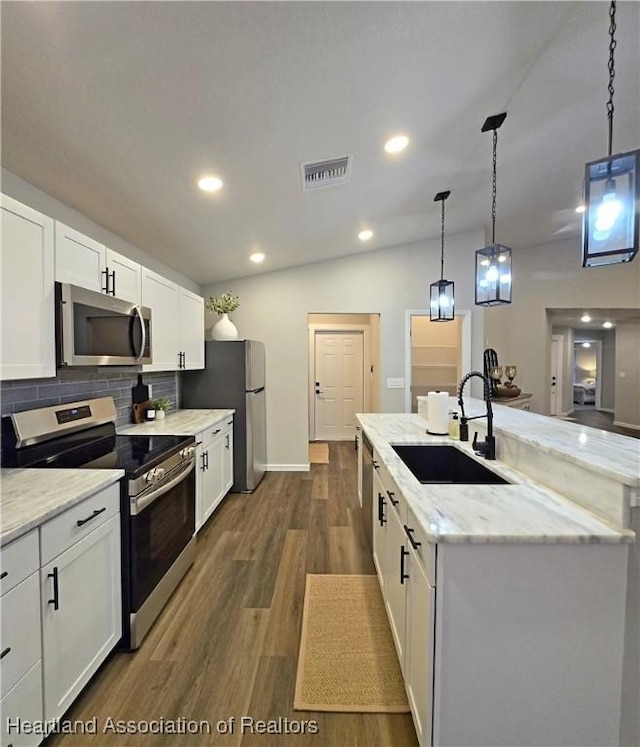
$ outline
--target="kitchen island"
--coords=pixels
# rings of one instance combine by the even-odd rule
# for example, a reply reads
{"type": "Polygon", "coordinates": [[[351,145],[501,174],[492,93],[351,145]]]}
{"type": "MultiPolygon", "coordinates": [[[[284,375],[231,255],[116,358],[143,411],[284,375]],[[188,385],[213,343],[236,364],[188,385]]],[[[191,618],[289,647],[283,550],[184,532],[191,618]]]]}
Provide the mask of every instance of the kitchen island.
{"type": "MultiPolygon", "coordinates": [[[[498,459],[490,462],[473,455],[470,445],[426,434],[427,422],[419,415],[368,414],[357,417],[373,448],[374,476],[373,503],[373,553],[420,743],[441,745],[554,744],[594,745],[617,744],[633,733],[636,712],[627,705],[634,696],[634,623],[625,610],[634,534],[625,522],[640,484],[636,441],[497,405],[494,422],[498,459]],[[507,481],[503,484],[420,484],[392,446],[402,444],[453,445],[507,481]],[[624,686],[621,724],[621,682],[624,686]]],[[[464,404],[467,415],[484,413],[484,402],[470,400],[464,404]]],[[[471,421],[470,434],[483,432],[483,421],[471,421]]]]}

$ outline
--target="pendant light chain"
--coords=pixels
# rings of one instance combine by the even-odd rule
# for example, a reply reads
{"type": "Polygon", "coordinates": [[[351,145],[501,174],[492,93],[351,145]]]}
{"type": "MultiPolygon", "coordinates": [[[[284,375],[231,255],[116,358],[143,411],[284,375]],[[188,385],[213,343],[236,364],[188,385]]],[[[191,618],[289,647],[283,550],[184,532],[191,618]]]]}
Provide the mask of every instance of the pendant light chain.
{"type": "Polygon", "coordinates": [[[445,201],[443,198],[442,202],[441,217],[441,280],[444,279],[444,243],[445,221],[445,201]]]}
{"type": "Polygon", "coordinates": [[[493,166],[492,189],[492,244],[495,244],[495,233],[496,211],[497,180],[497,129],[493,129],[493,166]]]}
{"type": "Polygon", "coordinates": [[[615,19],[616,11],[616,0],[611,0],[609,13],[610,21],[609,34],[610,38],[608,67],[609,73],[609,82],[608,86],[609,98],[606,106],[607,110],[609,132],[608,147],[608,154],[610,158],[612,154],[613,128],[613,124],[614,106],[613,101],[614,91],[615,65],[614,54],[617,43],[615,37],[615,33],[617,28],[615,19]]]}

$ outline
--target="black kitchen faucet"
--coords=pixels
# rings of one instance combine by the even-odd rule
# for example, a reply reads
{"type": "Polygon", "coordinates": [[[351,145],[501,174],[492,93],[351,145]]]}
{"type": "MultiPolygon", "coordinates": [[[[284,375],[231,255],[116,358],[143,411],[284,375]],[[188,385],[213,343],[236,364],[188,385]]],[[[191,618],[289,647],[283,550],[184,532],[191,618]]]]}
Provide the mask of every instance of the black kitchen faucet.
{"type": "Polygon", "coordinates": [[[458,403],[461,409],[460,430],[460,441],[468,441],[469,436],[468,431],[468,421],[484,417],[487,417],[487,433],[485,441],[477,441],[477,432],[475,432],[472,447],[476,453],[483,456],[489,460],[496,460],[495,447],[495,439],[493,435],[493,415],[491,401],[491,383],[488,377],[482,373],[477,371],[471,371],[464,376],[461,381],[458,388],[458,403]],[[485,414],[468,417],[464,413],[463,391],[465,383],[473,377],[478,377],[482,379],[484,384],[484,400],[487,408],[485,414]]]}

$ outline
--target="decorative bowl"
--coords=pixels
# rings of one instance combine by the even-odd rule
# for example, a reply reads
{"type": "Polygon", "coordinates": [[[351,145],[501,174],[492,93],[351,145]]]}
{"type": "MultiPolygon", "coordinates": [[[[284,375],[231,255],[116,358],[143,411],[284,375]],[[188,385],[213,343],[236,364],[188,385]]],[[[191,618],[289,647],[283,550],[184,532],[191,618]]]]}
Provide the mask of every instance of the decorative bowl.
{"type": "Polygon", "coordinates": [[[504,384],[500,384],[496,386],[497,394],[498,398],[511,398],[519,396],[521,392],[520,388],[516,386],[511,386],[504,384]]]}

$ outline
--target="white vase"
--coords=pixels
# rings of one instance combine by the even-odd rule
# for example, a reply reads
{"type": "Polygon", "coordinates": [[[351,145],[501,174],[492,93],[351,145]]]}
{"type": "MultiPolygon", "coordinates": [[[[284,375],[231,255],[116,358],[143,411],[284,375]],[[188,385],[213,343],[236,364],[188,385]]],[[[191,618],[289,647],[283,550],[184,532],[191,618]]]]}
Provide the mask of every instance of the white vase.
{"type": "Polygon", "coordinates": [[[165,418],[165,411],[161,409],[157,409],[159,410],[156,410],[156,420],[161,420],[165,418]]]}
{"type": "Polygon", "coordinates": [[[211,329],[210,336],[212,340],[222,341],[225,340],[234,340],[238,339],[238,331],[236,327],[229,318],[227,312],[221,315],[219,320],[211,329]]]}

